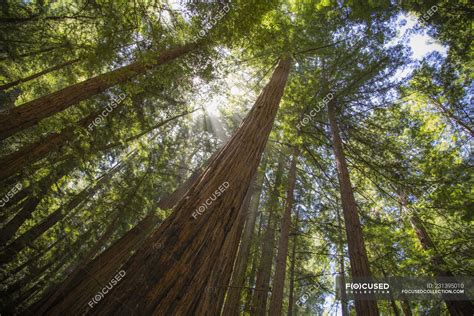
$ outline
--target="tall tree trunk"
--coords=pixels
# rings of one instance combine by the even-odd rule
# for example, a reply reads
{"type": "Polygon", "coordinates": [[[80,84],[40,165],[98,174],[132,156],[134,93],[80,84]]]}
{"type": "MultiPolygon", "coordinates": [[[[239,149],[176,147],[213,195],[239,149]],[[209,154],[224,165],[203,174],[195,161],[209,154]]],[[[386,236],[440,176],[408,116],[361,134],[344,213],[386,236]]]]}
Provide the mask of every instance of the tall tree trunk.
{"type": "Polygon", "coordinates": [[[286,270],[286,264],[288,252],[289,235],[291,222],[291,213],[294,202],[294,193],[296,181],[296,167],[299,154],[298,146],[295,146],[293,150],[293,156],[289,172],[287,193],[285,207],[281,222],[281,227],[278,245],[278,251],[276,259],[275,275],[274,276],[269,311],[269,315],[281,315],[282,311],[286,270]]]}
{"type": "Polygon", "coordinates": [[[243,203],[241,207],[241,211],[238,215],[236,222],[232,227],[225,241],[220,254],[215,262],[215,266],[220,268],[214,270],[208,279],[206,295],[201,300],[199,308],[195,312],[196,315],[220,315],[223,307],[224,298],[229,286],[232,273],[234,267],[240,240],[247,216],[251,198],[254,192],[254,184],[256,174],[254,174],[243,203]]]}
{"type": "Polygon", "coordinates": [[[5,90],[25,82],[27,82],[47,74],[55,71],[73,64],[79,61],[81,59],[75,59],[68,61],[54,66],[29,76],[11,82],[6,84],[0,85],[0,91],[5,90]]]}
{"type": "MultiPolygon", "coordinates": [[[[10,239],[14,237],[18,230],[25,221],[30,218],[43,198],[47,193],[52,185],[58,181],[74,167],[71,166],[60,166],[59,171],[55,170],[51,171],[48,175],[40,180],[39,187],[39,192],[32,196],[28,198],[22,206],[21,210],[4,226],[0,229],[0,244],[6,244],[10,239]]],[[[21,192],[32,192],[31,188],[26,188],[21,192]]]]}
{"type": "Polygon", "coordinates": [[[405,316],[412,316],[411,308],[408,300],[402,300],[401,303],[402,308],[404,315],[405,316]]]}
{"type": "Polygon", "coordinates": [[[339,208],[337,208],[336,213],[338,224],[338,229],[339,235],[338,242],[338,246],[337,246],[339,254],[340,281],[341,299],[341,306],[342,316],[349,316],[349,311],[348,306],[347,295],[345,285],[345,274],[344,251],[344,246],[343,248],[344,243],[343,236],[344,232],[341,218],[339,208]]]}
{"type": "MultiPolygon", "coordinates": [[[[90,262],[83,266],[79,265],[58,287],[53,288],[51,292],[45,294],[31,309],[38,314],[48,313],[56,314],[67,313],[69,309],[79,309],[87,305],[88,301],[101,289],[101,285],[110,281],[125,262],[130,256],[146,238],[159,221],[159,218],[154,214],[150,214],[140,221],[137,225],[90,262]]],[[[157,206],[161,209],[170,209],[182,198],[199,177],[203,169],[202,167],[194,171],[192,175],[172,193],[166,196],[159,201],[157,206]]],[[[216,156],[214,154],[208,161],[210,163],[216,156]]],[[[155,250],[161,248],[161,244],[159,247],[153,247],[155,250]]]]}
{"type": "Polygon", "coordinates": [[[227,292],[226,300],[223,311],[223,315],[236,316],[240,315],[240,299],[242,290],[245,284],[245,273],[249,259],[251,244],[255,229],[255,225],[263,187],[263,183],[266,167],[267,156],[265,154],[259,174],[255,182],[255,191],[251,200],[248,210],[247,220],[245,224],[245,229],[242,236],[242,239],[237,257],[237,262],[234,270],[232,274],[232,282],[231,282],[227,292]]]}
{"type": "Polygon", "coordinates": [[[296,258],[296,254],[297,238],[299,231],[298,232],[299,222],[299,211],[297,211],[296,214],[294,229],[293,234],[292,250],[291,259],[290,274],[289,297],[288,312],[288,316],[292,316],[294,311],[294,288],[295,276],[296,258]]]}
{"type": "MultiPolygon", "coordinates": [[[[430,257],[432,267],[437,277],[454,277],[454,275],[451,271],[443,258],[438,251],[421,220],[415,212],[409,212],[408,205],[408,200],[405,193],[400,193],[400,201],[403,213],[409,214],[409,219],[412,226],[423,249],[434,253],[430,257]]],[[[465,300],[445,300],[445,303],[451,316],[455,316],[470,315],[474,314],[474,305],[465,296],[465,300]]]]}
{"type": "MultiPolygon", "coordinates": [[[[328,103],[328,113],[333,143],[333,149],[336,161],[336,167],[338,175],[346,232],[350,259],[351,271],[353,277],[371,277],[371,274],[360,222],[359,217],[348,170],[339,129],[336,118],[335,98],[328,103]]],[[[372,300],[361,300],[356,297],[355,302],[357,315],[375,316],[379,314],[376,301],[372,300]]]]}
{"type": "Polygon", "coordinates": [[[258,244],[261,240],[262,228],[264,219],[263,212],[260,212],[259,225],[256,238],[254,242],[255,246],[254,252],[252,256],[252,264],[251,269],[249,275],[248,286],[246,295],[246,299],[244,309],[244,311],[250,314],[252,310],[252,300],[254,292],[254,285],[256,281],[256,277],[258,262],[258,244]]]}
{"type": "Polygon", "coordinates": [[[261,244],[261,257],[257,273],[257,275],[252,303],[252,308],[251,315],[265,316],[267,311],[267,307],[268,293],[270,289],[270,280],[273,260],[275,237],[275,214],[278,203],[279,194],[279,190],[282,181],[283,167],[283,157],[280,156],[276,172],[275,181],[272,191],[269,198],[270,200],[267,207],[268,211],[268,216],[267,225],[261,244]]]}
{"type": "Polygon", "coordinates": [[[117,84],[125,82],[138,75],[146,72],[147,70],[157,66],[167,64],[175,59],[192,51],[198,44],[192,43],[186,45],[164,51],[151,63],[146,63],[138,61],[115,70],[97,76],[67,87],[50,94],[28,102],[11,110],[10,114],[0,117],[0,140],[7,138],[13,134],[35,125],[43,119],[51,116],[68,108],[73,105],[78,103],[100,93],[117,84]]]}
{"type": "MultiPolygon", "coordinates": [[[[97,304],[89,310],[89,314],[102,314],[128,315],[132,312],[144,314],[183,315],[192,315],[201,310],[201,305],[206,294],[204,288],[211,286],[208,279],[219,270],[225,268],[230,277],[231,269],[214,265],[219,258],[239,218],[239,212],[252,178],[255,173],[274,121],[289,73],[291,63],[287,57],[280,61],[269,82],[257,99],[256,103],[239,128],[198,180],[176,206],[172,213],[144,243],[123,268],[127,275],[97,304]],[[196,209],[208,200],[214,201],[198,216],[192,216],[196,209]],[[151,246],[159,241],[165,248],[157,251],[151,246]],[[215,192],[222,192],[217,198],[215,192]]],[[[69,313],[78,312],[68,309],[69,313]]],[[[241,236],[238,231],[234,236],[241,236]]],[[[225,275],[219,274],[225,280],[225,275]]]]}

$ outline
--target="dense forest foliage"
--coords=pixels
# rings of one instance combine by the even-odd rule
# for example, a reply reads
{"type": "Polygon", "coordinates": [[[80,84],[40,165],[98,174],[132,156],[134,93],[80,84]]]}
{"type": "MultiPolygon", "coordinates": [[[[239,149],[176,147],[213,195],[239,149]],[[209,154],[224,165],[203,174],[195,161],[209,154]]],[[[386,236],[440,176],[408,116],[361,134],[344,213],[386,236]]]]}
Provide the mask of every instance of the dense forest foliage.
{"type": "Polygon", "coordinates": [[[97,0],[1,0],[0,5],[0,315],[414,315],[474,315],[473,297],[420,299],[412,298],[364,299],[346,293],[345,281],[355,278],[420,277],[474,277],[473,135],[474,131],[472,32],[474,5],[469,0],[239,0],[235,1],[97,0]]]}

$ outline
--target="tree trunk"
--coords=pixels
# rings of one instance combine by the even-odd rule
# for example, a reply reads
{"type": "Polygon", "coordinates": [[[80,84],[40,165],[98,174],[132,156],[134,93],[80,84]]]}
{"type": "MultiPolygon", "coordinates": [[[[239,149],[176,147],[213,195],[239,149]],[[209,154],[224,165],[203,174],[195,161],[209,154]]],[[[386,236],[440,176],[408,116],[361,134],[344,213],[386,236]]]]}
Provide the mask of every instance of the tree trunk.
{"type": "MultiPolygon", "coordinates": [[[[27,145],[12,153],[0,159],[0,177],[5,179],[21,171],[26,167],[30,166],[41,159],[49,156],[60,151],[62,147],[74,137],[75,137],[74,131],[75,127],[71,126],[65,128],[59,132],[55,132],[47,135],[34,143],[27,145]]],[[[85,127],[97,117],[100,113],[100,111],[92,113],[77,122],[77,126],[85,127]]]]}
{"type": "Polygon", "coordinates": [[[266,169],[266,165],[267,157],[265,156],[263,160],[261,169],[255,183],[255,191],[251,200],[248,210],[247,220],[245,224],[245,228],[237,257],[237,262],[234,270],[232,274],[232,282],[231,282],[227,292],[226,300],[223,311],[223,315],[236,316],[240,315],[240,298],[242,290],[245,284],[245,274],[249,258],[251,245],[255,229],[255,225],[263,187],[263,182],[266,169]]]}
{"type": "Polygon", "coordinates": [[[260,212],[259,225],[256,238],[254,243],[255,247],[252,259],[252,264],[249,276],[247,292],[245,305],[243,310],[247,313],[250,314],[252,310],[252,300],[254,292],[253,289],[255,283],[258,261],[258,243],[261,241],[262,227],[264,219],[263,212],[260,212]]]}
{"type": "Polygon", "coordinates": [[[291,213],[294,202],[294,193],[296,181],[296,167],[299,154],[298,146],[294,146],[293,156],[289,172],[288,181],[288,186],[285,207],[281,222],[281,227],[278,245],[278,251],[276,259],[275,275],[274,276],[269,311],[269,315],[281,315],[282,313],[283,300],[286,270],[286,264],[288,252],[289,235],[291,222],[291,213]]]}
{"type": "Polygon", "coordinates": [[[293,315],[294,305],[294,286],[295,278],[296,256],[296,251],[297,241],[299,222],[299,211],[297,211],[296,214],[295,224],[294,228],[293,237],[292,250],[291,259],[290,274],[289,297],[288,312],[288,316],[292,316],[293,315]]]}
{"type": "MultiPolygon", "coordinates": [[[[328,113],[333,143],[333,149],[336,161],[336,167],[338,175],[346,232],[350,259],[351,271],[353,277],[371,277],[371,274],[360,222],[349,174],[346,162],[341,138],[339,128],[337,124],[336,116],[335,99],[332,99],[328,104],[328,113]]],[[[356,297],[355,302],[357,315],[372,316],[379,315],[376,301],[372,300],[361,300],[356,297]]]]}
{"type": "Polygon", "coordinates": [[[412,314],[409,302],[408,300],[402,300],[401,303],[402,308],[404,315],[405,316],[412,316],[412,314]]]}
{"type": "MultiPolygon", "coordinates": [[[[432,267],[437,277],[454,277],[454,274],[449,269],[445,261],[438,251],[421,220],[415,212],[409,212],[408,207],[408,200],[405,193],[400,193],[400,201],[403,213],[409,214],[409,219],[412,226],[423,249],[427,251],[432,251],[434,254],[430,258],[432,267]]],[[[465,300],[445,300],[445,303],[451,316],[455,316],[470,315],[474,314],[474,305],[466,297],[465,300]]]]}
{"type": "Polygon", "coordinates": [[[268,203],[268,216],[267,225],[261,244],[261,257],[258,269],[253,298],[251,315],[265,316],[267,311],[267,305],[268,293],[270,289],[270,280],[273,260],[275,237],[274,220],[275,222],[275,214],[278,203],[279,193],[279,189],[282,181],[283,167],[283,156],[280,156],[276,173],[274,186],[269,197],[270,201],[268,203]]]}
{"type": "MultiPolygon", "coordinates": [[[[43,198],[47,193],[52,185],[58,181],[66,174],[72,169],[72,167],[62,166],[58,171],[54,170],[44,178],[40,180],[39,187],[39,192],[35,195],[28,198],[22,206],[21,210],[0,230],[0,244],[6,244],[10,239],[14,237],[18,230],[25,221],[31,217],[36,208],[43,198]]],[[[21,191],[27,193],[31,192],[31,188],[27,188],[21,191]]]]}
{"type": "MultiPolygon", "coordinates": [[[[88,301],[101,289],[101,285],[110,281],[121,267],[125,261],[129,258],[132,251],[136,250],[139,246],[146,238],[159,221],[159,218],[154,214],[150,214],[143,219],[132,229],[86,265],[83,266],[79,265],[74,272],[69,275],[66,280],[50,292],[45,294],[42,299],[31,308],[37,314],[42,314],[47,313],[56,314],[67,313],[69,309],[80,309],[87,305],[88,301]]],[[[159,201],[157,206],[161,209],[170,209],[184,196],[189,189],[197,180],[202,172],[202,168],[198,168],[192,175],[171,194],[163,198],[159,201]]],[[[161,249],[162,245],[158,243],[153,249],[161,249]]],[[[208,161],[209,164],[217,155],[213,155],[208,161]]]]}
{"type": "MultiPolygon", "coordinates": [[[[132,257],[123,268],[126,274],[99,303],[89,310],[90,314],[131,315],[129,313],[173,315],[192,315],[201,310],[201,305],[205,299],[205,288],[211,286],[208,279],[216,273],[224,279],[228,277],[215,271],[225,268],[230,277],[231,269],[214,265],[219,258],[239,218],[239,213],[253,175],[256,171],[274,121],[289,73],[290,61],[287,57],[280,61],[269,82],[258,98],[254,106],[233,136],[188,192],[175,207],[173,212],[132,257]],[[210,200],[214,202],[203,205],[209,206],[196,217],[195,209],[210,200]],[[165,247],[157,251],[151,246],[159,242],[165,247]],[[222,193],[216,198],[216,192],[222,193]]],[[[68,313],[75,313],[80,311],[68,309],[68,313]]],[[[240,236],[240,231],[233,235],[240,236]]]]}
{"type": "Polygon", "coordinates": [[[0,85],[0,91],[5,90],[25,82],[27,82],[47,74],[60,69],[66,67],[79,61],[81,59],[74,59],[69,61],[53,66],[30,76],[16,80],[6,84],[0,85]]]}
{"type": "Polygon", "coordinates": [[[340,278],[341,302],[341,306],[342,316],[350,316],[348,306],[347,295],[345,285],[346,281],[345,280],[345,272],[344,253],[344,249],[343,245],[344,245],[343,235],[344,233],[343,228],[342,221],[339,208],[337,208],[336,213],[338,224],[338,230],[339,235],[338,246],[337,246],[339,254],[340,278]]]}
{"type": "Polygon", "coordinates": [[[157,66],[166,64],[181,56],[185,55],[197,47],[197,44],[192,43],[183,46],[167,50],[161,53],[153,62],[148,64],[138,61],[120,68],[67,87],[50,94],[28,102],[11,110],[10,114],[0,117],[0,140],[5,139],[14,134],[27,128],[35,125],[43,119],[51,116],[95,95],[100,93],[117,84],[125,82],[138,75],[146,72],[147,70],[157,66]]]}
{"type": "Polygon", "coordinates": [[[46,219],[39,224],[31,228],[23,234],[7,245],[0,255],[0,263],[3,264],[10,261],[22,250],[30,245],[37,238],[58,222],[71,213],[74,209],[100,189],[100,187],[110,179],[120,168],[115,168],[101,178],[92,188],[86,188],[69,201],[65,207],[60,207],[52,213],[48,215],[46,219]]]}

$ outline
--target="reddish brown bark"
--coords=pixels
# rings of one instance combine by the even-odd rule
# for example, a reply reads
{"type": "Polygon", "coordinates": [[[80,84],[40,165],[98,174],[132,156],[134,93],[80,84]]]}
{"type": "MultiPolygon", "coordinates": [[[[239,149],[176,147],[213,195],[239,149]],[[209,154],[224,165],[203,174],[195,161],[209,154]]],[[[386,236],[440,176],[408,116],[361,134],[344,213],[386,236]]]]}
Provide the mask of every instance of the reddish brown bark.
{"type": "MultiPolygon", "coordinates": [[[[370,269],[359,217],[348,170],[339,129],[336,118],[336,111],[335,98],[328,103],[328,114],[333,143],[333,149],[335,157],[340,189],[344,219],[348,245],[351,269],[352,276],[356,278],[359,277],[371,277],[370,269]]],[[[375,316],[379,314],[376,301],[372,300],[361,300],[356,297],[355,301],[356,311],[358,315],[375,316]]]]}
{"type": "Polygon", "coordinates": [[[254,293],[252,300],[252,308],[251,315],[260,315],[265,316],[267,312],[267,305],[268,295],[270,288],[270,280],[273,260],[275,237],[275,232],[274,223],[276,215],[275,214],[278,203],[280,185],[281,185],[283,169],[283,157],[280,156],[275,178],[275,182],[269,198],[270,200],[268,204],[268,217],[266,229],[261,242],[261,256],[256,279],[254,293]]]}
{"type": "Polygon", "coordinates": [[[0,117],[0,141],[18,132],[35,125],[43,119],[51,116],[66,109],[71,106],[102,92],[111,87],[117,84],[125,82],[138,75],[146,72],[147,70],[157,66],[166,64],[181,56],[185,55],[197,47],[197,44],[193,43],[164,51],[151,63],[146,63],[138,61],[131,64],[67,87],[50,94],[28,102],[12,109],[10,114],[0,117]]]}
{"type": "Polygon", "coordinates": [[[297,210],[296,215],[293,235],[292,250],[291,256],[290,275],[289,293],[288,304],[288,316],[292,316],[293,315],[294,303],[294,288],[295,278],[296,256],[296,251],[298,231],[299,221],[299,213],[297,210]]]}
{"type": "MultiPolygon", "coordinates": [[[[256,170],[273,124],[289,73],[290,59],[282,59],[271,77],[270,81],[259,96],[254,106],[237,131],[193,186],[174,208],[173,212],[132,257],[124,267],[126,275],[89,313],[94,314],[128,315],[132,312],[145,314],[182,315],[192,315],[202,310],[202,303],[206,304],[205,288],[214,285],[209,282],[215,274],[222,276],[231,272],[228,268],[215,265],[226,246],[226,242],[231,237],[239,217],[239,211],[246,195],[253,175],[256,170]],[[195,219],[192,215],[196,208],[206,202],[225,181],[229,183],[226,191],[209,205],[205,212],[195,219]],[[158,242],[164,244],[164,249],[157,251],[151,246],[158,242]],[[220,273],[221,269],[227,270],[224,274],[220,273]]],[[[234,236],[240,236],[239,231],[234,236]]]]}
{"type": "Polygon", "coordinates": [[[338,223],[339,235],[337,247],[339,257],[340,279],[341,301],[341,306],[342,316],[349,316],[349,311],[348,306],[347,295],[345,285],[346,281],[345,276],[344,250],[344,243],[343,236],[344,232],[341,218],[339,208],[336,210],[336,214],[338,223]]]}
{"type": "Polygon", "coordinates": [[[281,222],[280,235],[278,245],[278,251],[276,259],[276,264],[269,309],[269,315],[281,315],[282,313],[283,300],[286,270],[286,264],[288,252],[289,235],[291,222],[291,213],[294,202],[294,193],[296,181],[296,167],[299,154],[298,146],[295,146],[293,150],[293,156],[289,172],[287,193],[285,207],[281,222]]]}
{"type": "Polygon", "coordinates": [[[266,156],[263,160],[261,169],[257,178],[255,181],[255,190],[249,206],[248,211],[246,216],[247,220],[245,224],[245,229],[243,233],[235,266],[232,276],[232,280],[228,289],[226,299],[223,311],[223,315],[236,316],[240,315],[240,298],[242,290],[245,284],[245,274],[249,260],[251,244],[255,229],[255,224],[257,216],[258,208],[263,187],[263,183],[266,166],[266,156]]]}
{"type": "MultiPolygon", "coordinates": [[[[85,306],[91,298],[94,295],[101,289],[101,285],[107,283],[121,267],[125,261],[129,258],[132,251],[136,250],[139,246],[146,238],[159,221],[159,218],[152,213],[140,221],[137,225],[95,258],[85,265],[79,265],[74,272],[69,275],[65,281],[48,293],[30,309],[40,314],[47,313],[65,313],[70,309],[79,309],[85,306]]],[[[159,201],[157,206],[162,209],[168,209],[174,206],[186,193],[202,172],[202,168],[199,168],[182,184],[171,194],[163,198],[159,201]]],[[[159,249],[162,246],[158,243],[155,249],[159,249]]],[[[213,155],[208,161],[212,161],[216,155],[213,155]]]]}

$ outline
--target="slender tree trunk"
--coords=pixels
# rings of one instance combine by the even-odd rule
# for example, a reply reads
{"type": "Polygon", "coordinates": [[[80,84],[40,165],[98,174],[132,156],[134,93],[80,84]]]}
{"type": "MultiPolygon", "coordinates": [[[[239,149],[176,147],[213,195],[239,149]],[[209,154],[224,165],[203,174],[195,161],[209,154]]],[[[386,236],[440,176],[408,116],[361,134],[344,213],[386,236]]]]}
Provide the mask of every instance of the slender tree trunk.
{"type": "MultiPolygon", "coordinates": [[[[433,253],[430,257],[432,267],[438,278],[439,277],[454,277],[454,274],[449,269],[445,261],[438,251],[434,243],[428,233],[423,223],[416,213],[414,212],[409,213],[408,206],[408,200],[405,193],[400,193],[400,201],[403,213],[409,214],[409,219],[412,226],[423,249],[427,251],[431,251],[433,253]]],[[[455,316],[470,315],[474,314],[474,305],[465,296],[465,300],[445,300],[445,303],[451,316],[455,316]]]]}
{"type": "Polygon", "coordinates": [[[3,283],[11,277],[14,276],[21,271],[26,267],[31,266],[38,261],[39,257],[40,258],[55,246],[61,239],[58,238],[52,243],[44,249],[40,250],[35,256],[31,257],[26,261],[22,264],[7,273],[5,277],[4,276],[0,282],[3,283]]]}
{"type": "MultiPolygon", "coordinates": [[[[89,310],[90,314],[128,315],[132,312],[143,314],[182,315],[192,315],[201,310],[206,287],[214,287],[208,280],[219,270],[225,269],[230,276],[231,270],[214,264],[219,258],[239,218],[239,212],[254,173],[255,173],[274,121],[289,73],[290,59],[284,58],[280,62],[267,85],[259,96],[254,106],[237,131],[193,186],[174,208],[173,212],[132,257],[123,268],[126,274],[99,303],[89,310]],[[203,203],[208,207],[198,216],[194,213],[203,203]],[[158,242],[164,245],[164,249],[157,251],[151,246],[158,242]],[[222,193],[216,198],[216,190],[222,193]]],[[[218,273],[222,279],[229,279],[224,274],[218,273]]],[[[240,231],[233,236],[240,237],[240,231]]],[[[69,313],[77,312],[69,309],[69,313]]]]}
{"type": "Polygon", "coordinates": [[[298,146],[295,146],[293,152],[293,156],[289,172],[288,181],[288,186],[285,207],[285,209],[282,217],[280,235],[278,245],[278,251],[276,259],[276,264],[269,310],[269,315],[281,315],[282,311],[286,270],[286,264],[288,252],[289,235],[291,223],[291,213],[294,202],[294,193],[296,181],[296,167],[299,154],[298,146]]]}
{"type": "MultiPolygon", "coordinates": [[[[328,113],[333,143],[333,148],[336,161],[336,166],[340,187],[341,196],[349,253],[352,276],[356,278],[359,277],[371,277],[371,274],[361,226],[348,170],[343,149],[339,128],[337,124],[336,115],[335,98],[328,103],[328,113]]],[[[355,302],[357,315],[372,316],[379,315],[376,301],[372,300],[361,300],[356,297],[355,302]]]]}
{"type": "Polygon", "coordinates": [[[248,286],[247,291],[246,300],[244,308],[244,311],[250,314],[252,310],[252,300],[254,293],[254,288],[256,280],[256,275],[258,263],[258,243],[261,241],[262,227],[264,219],[263,212],[260,212],[259,225],[256,238],[254,243],[255,245],[255,249],[252,258],[252,264],[249,276],[248,286]]]}
{"type": "Polygon", "coordinates": [[[292,250],[291,259],[290,274],[289,297],[288,302],[289,300],[288,309],[288,316],[292,316],[294,311],[294,288],[295,278],[296,256],[296,251],[297,241],[299,222],[299,211],[297,211],[296,216],[293,235],[292,250]]]}
{"type": "Polygon", "coordinates": [[[263,160],[261,169],[255,183],[256,188],[250,203],[248,210],[247,220],[245,225],[245,229],[243,233],[242,239],[237,257],[237,261],[232,276],[232,281],[227,292],[226,300],[223,311],[223,315],[234,316],[240,315],[240,299],[242,290],[245,284],[245,272],[246,272],[249,259],[251,244],[253,238],[260,199],[262,193],[264,176],[266,169],[266,155],[263,160]]]}
{"type": "Polygon", "coordinates": [[[401,303],[402,309],[405,316],[412,316],[411,308],[408,300],[402,300],[401,303]]]}
{"type": "Polygon", "coordinates": [[[347,295],[345,285],[346,281],[345,280],[345,274],[344,251],[344,246],[343,248],[344,243],[343,236],[344,232],[341,218],[339,209],[337,207],[336,213],[338,224],[339,234],[338,247],[339,257],[340,279],[341,301],[341,306],[342,316],[349,316],[349,311],[348,306],[347,295]]]}
{"type": "Polygon", "coordinates": [[[74,59],[69,61],[53,66],[30,76],[25,77],[0,86],[0,91],[5,90],[18,85],[32,80],[47,74],[55,71],[73,64],[79,61],[81,59],[74,59]]]}
{"type": "MultiPolygon", "coordinates": [[[[69,309],[79,309],[87,305],[88,301],[101,289],[101,285],[110,281],[130,255],[146,238],[159,221],[159,217],[151,213],[138,223],[134,228],[129,231],[111,246],[87,264],[83,266],[79,265],[74,272],[69,275],[60,285],[44,295],[42,299],[36,303],[31,309],[38,314],[48,313],[56,314],[67,313],[69,309]]],[[[183,197],[192,185],[199,177],[203,168],[198,168],[192,175],[171,194],[161,199],[158,203],[159,209],[170,209],[183,197]]],[[[161,249],[162,244],[157,244],[154,249],[161,249]]],[[[216,155],[213,155],[208,162],[212,162],[216,155]]]]}
{"type": "Polygon", "coordinates": [[[31,228],[26,232],[7,245],[0,255],[0,263],[5,263],[10,261],[22,250],[30,245],[36,239],[62,219],[67,215],[68,215],[90,196],[99,190],[101,186],[109,180],[120,168],[115,168],[108,173],[108,174],[104,176],[91,188],[86,188],[69,201],[65,207],[60,207],[52,213],[44,220],[39,224],[31,228]]]}
{"type": "MultiPolygon", "coordinates": [[[[58,171],[54,170],[47,176],[40,180],[39,187],[39,192],[35,195],[28,198],[22,206],[21,210],[0,230],[0,244],[6,244],[10,239],[14,237],[18,230],[25,221],[30,218],[43,198],[47,193],[52,185],[62,178],[65,174],[69,172],[72,167],[62,166],[58,171]]],[[[21,192],[31,192],[31,188],[26,188],[21,192]]]]}
{"type": "Polygon", "coordinates": [[[275,178],[275,182],[269,198],[270,200],[268,204],[268,216],[267,225],[261,244],[262,253],[258,270],[252,303],[252,308],[251,315],[266,316],[267,308],[268,293],[270,289],[270,280],[273,260],[275,237],[274,220],[275,222],[275,214],[278,203],[279,193],[279,189],[282,181],[283,167],[283,157],[280,156],[275,178]]]}
{"type": "MultiPolygon", "coordinates": [[[[72,140],[75,136],[74,132],[75,126],[70,126],[59,132],[52,133],[42,138],[36,142],[25,146],[17,151],[10,154],[0,159],[0,178],[7,178],[21,171],[25,168],[42,159],[60,151],[66,143],[72,140]]],[[[97,117],[100,113],[100,111],[92,113],[77,122],[77,125],[81,127],[85,127],[97,117]]]]}
{"type": "Polygon", "coordinates": [[[46,47],[35,51],[32,51],[14,56],[12,57],[4,57],[0,58],[0,61],[9,60],[7,59],[15,60],[19,58],[22,58],[37,55],[52,51],[59,49],[65,48],[68,46],[65,44],[63,45],[50,47],[46,47]]]}
{"type": "Polygon", "coordinates": [[[27,128],[35,125],[43,119],[49,117],[93,96],[98,94],[117,84],[125,82],[138,75],[146,72],[147,70],[157,66],[166,64],[181,56],[185,55],[197,47],[197,44],[193,43],[183,46],[167,50],[161,53],[152,63],[146,64],[142,62],[135,62],[131,64],[109,72],[67,87],[50,94],[28,102],[11,110],[10,114],[0,117],[0,141],[12,135],[27,128]]]}

